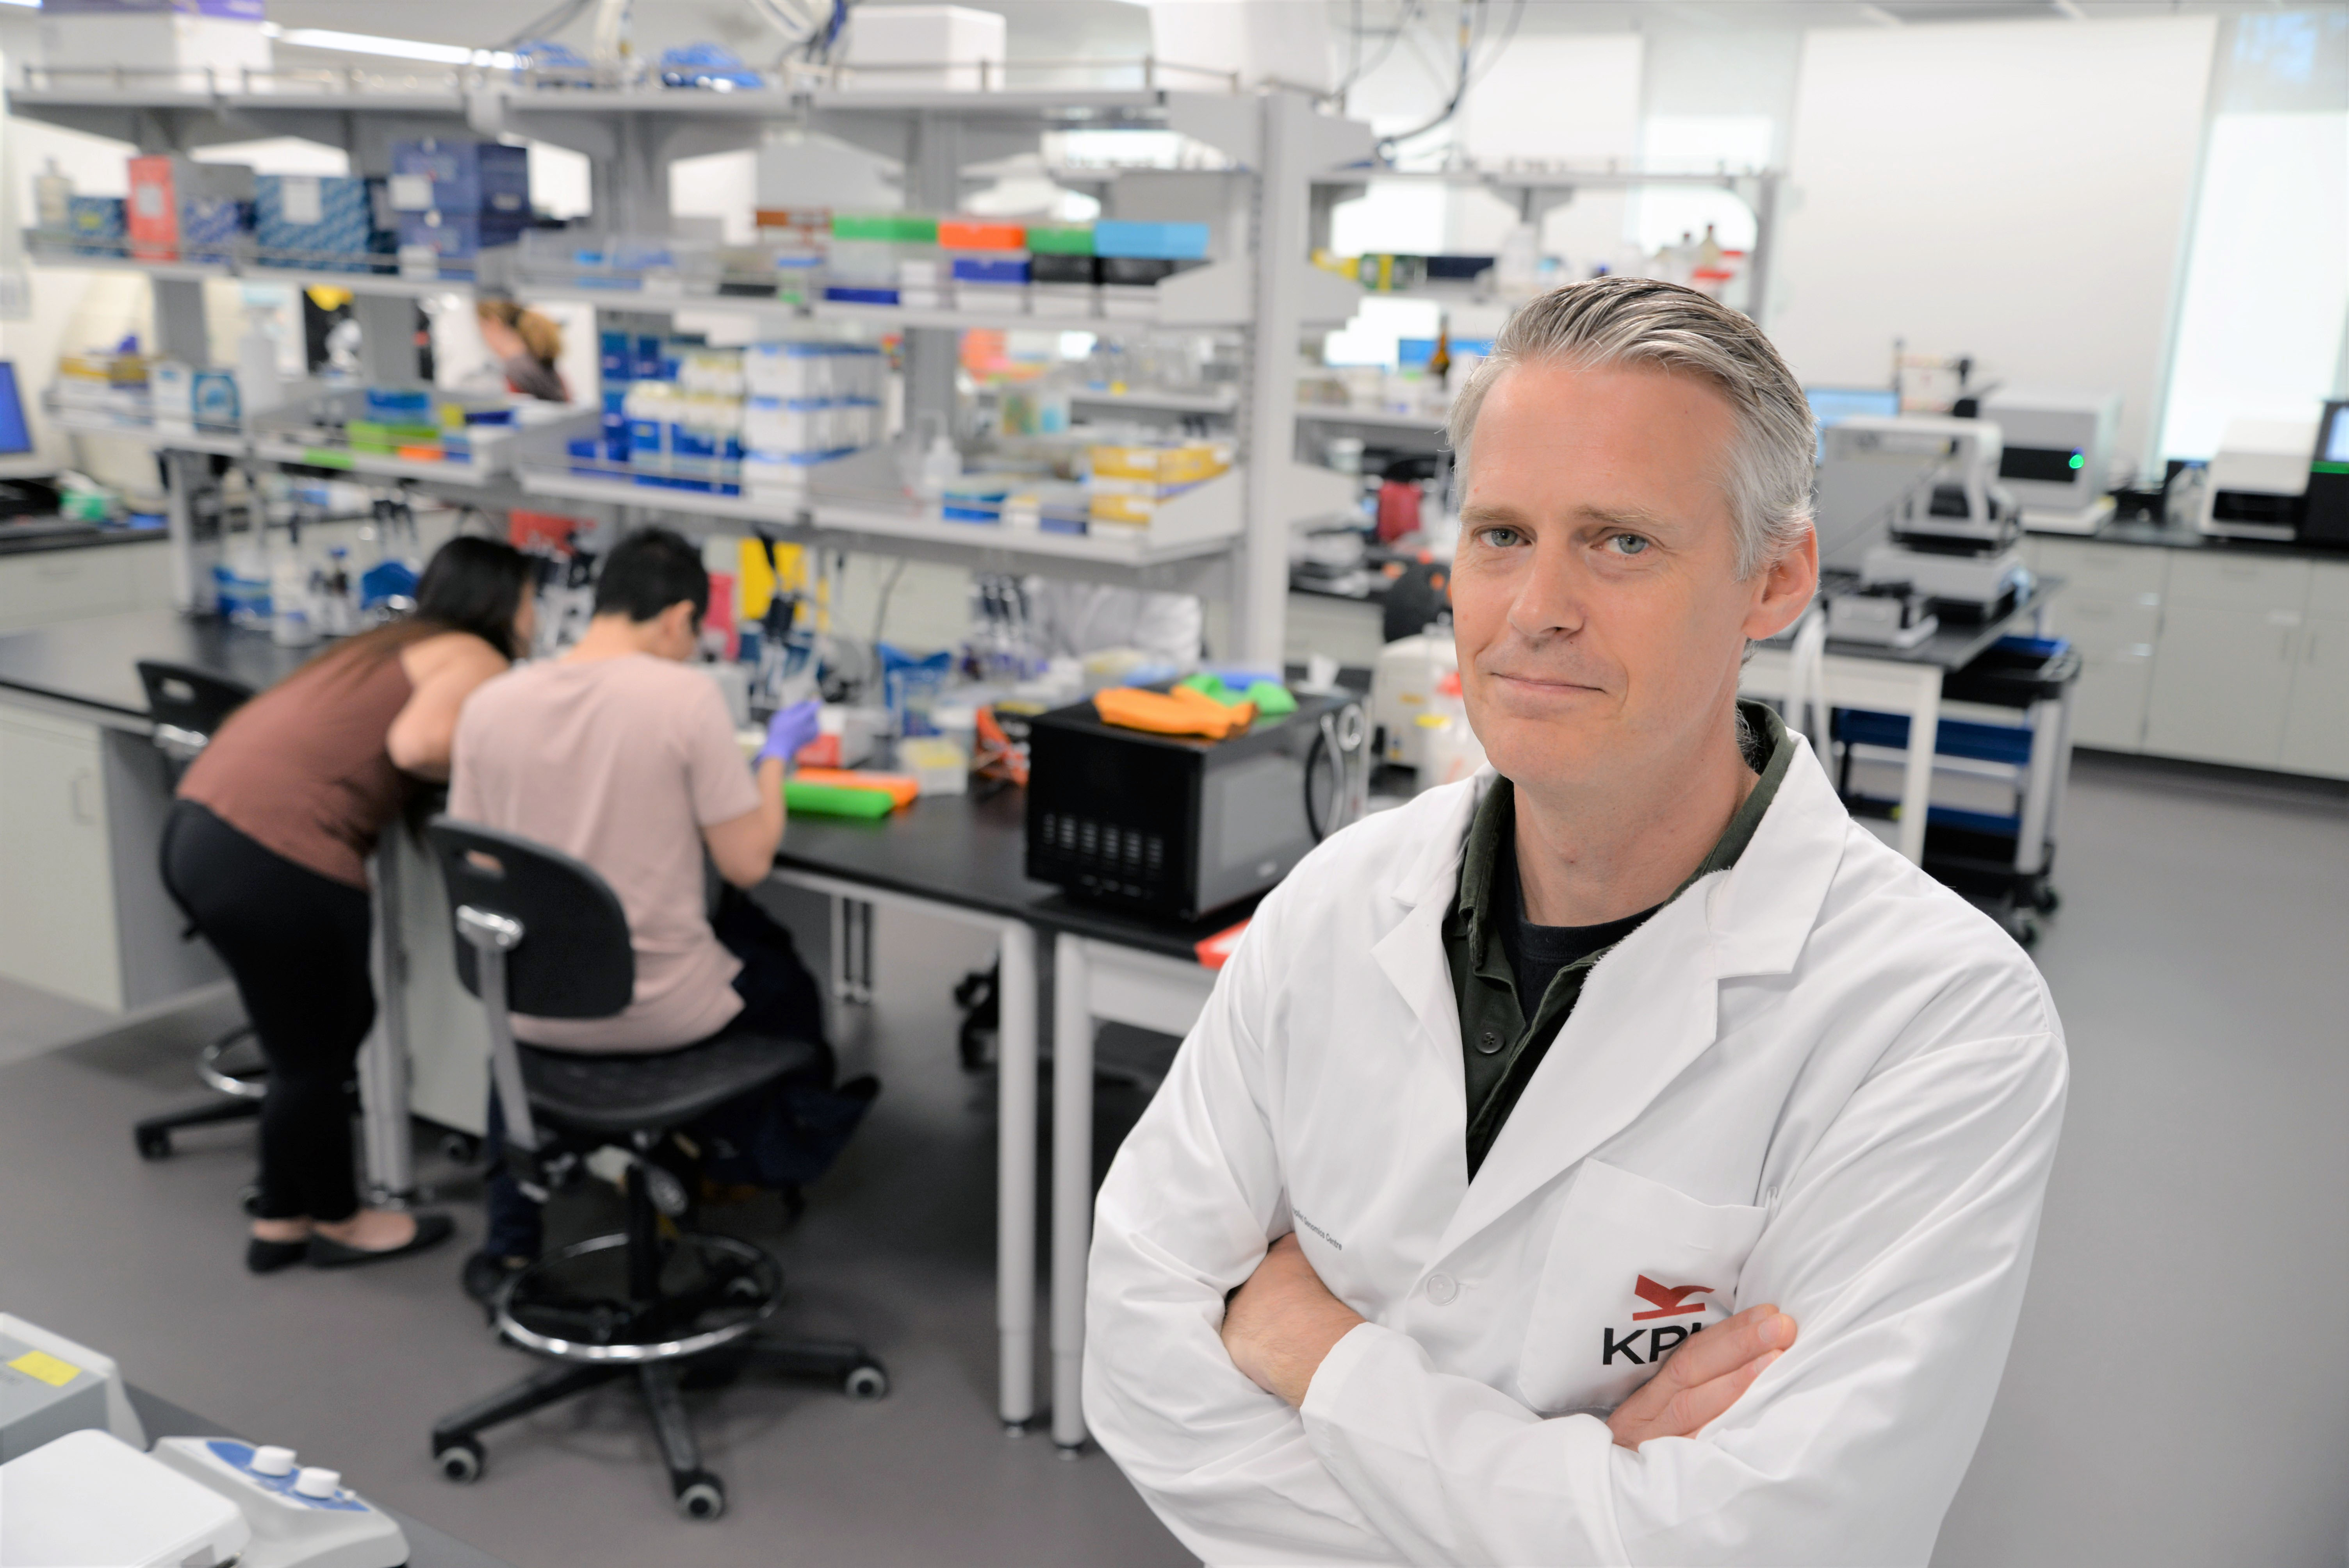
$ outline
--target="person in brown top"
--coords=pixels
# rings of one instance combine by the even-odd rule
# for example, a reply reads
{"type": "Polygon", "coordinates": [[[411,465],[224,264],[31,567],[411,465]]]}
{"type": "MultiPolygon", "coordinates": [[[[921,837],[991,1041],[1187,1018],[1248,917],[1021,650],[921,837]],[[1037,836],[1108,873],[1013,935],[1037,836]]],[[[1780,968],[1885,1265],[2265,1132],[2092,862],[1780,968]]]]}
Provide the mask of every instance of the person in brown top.
{"type": "Polygon", "coordinates": [[[415,614],[336,645],[230,716],[183,777],[162,837],[164,884],[230,969],[270,1070],[260,1119],[261,1196],[246,1262],[258,1274],[301,1260],[333,1267],[414,1253],[445,1239],[453,1229],[447,1217],[360,1207],[345,1088],[374,1017],[367,862],[381,831],[398,820],[416,780],[447,778],[459,711],[469,695],[528,648],[535,624],[532,563],[517,550],[485,538],[460,537],[440,547],[419,583],[415,614]]]}

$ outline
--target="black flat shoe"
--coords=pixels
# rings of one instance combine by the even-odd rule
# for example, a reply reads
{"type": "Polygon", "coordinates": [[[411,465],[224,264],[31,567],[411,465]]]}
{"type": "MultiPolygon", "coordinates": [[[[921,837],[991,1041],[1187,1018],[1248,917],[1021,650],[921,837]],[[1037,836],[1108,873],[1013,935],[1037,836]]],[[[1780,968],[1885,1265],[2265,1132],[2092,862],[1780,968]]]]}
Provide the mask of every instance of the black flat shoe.
{"type": "Polygon", "coordinates": [[[246,1266],[252,1274],[262,1274],[273,1273],[302,1261],[308,1254],[311,1241],[276,1242],[251,1237],[246,1254],[246,1266]]]}
{"type": "Polygon", "coordinates": [[[314,1235],[307,1246],[307,1258],[312,1266],[321,1268],[353,1267],[421,1253],[449,1239],[454,1233],[453,1221],[442,1214],[423,1214],[416,1216],[416,1233],[409,1243],[394,1248],[377,1250],[361,1249],[338,1243],[322,1234],[314,1235]]]}
{"type": "Polygon", "coordinates": [[[493,1313],[495,1300],[509,1282],[529,1266],[533,1259],[494,1255],[483,1250],[470,1255],[465,1261],[460,1274],[461,1287],[468,1297],[493,1313]]]}

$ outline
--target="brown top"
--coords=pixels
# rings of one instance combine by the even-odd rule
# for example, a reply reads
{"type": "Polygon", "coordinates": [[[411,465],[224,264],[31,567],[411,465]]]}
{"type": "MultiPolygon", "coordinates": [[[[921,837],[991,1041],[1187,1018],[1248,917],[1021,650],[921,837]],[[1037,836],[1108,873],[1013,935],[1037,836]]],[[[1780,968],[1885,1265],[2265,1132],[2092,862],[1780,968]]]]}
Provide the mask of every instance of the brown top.
{"type": "Polygon", "coordinates": [[[361,650],[332,649],[235,711],[192,763],[177,790],[274,853],[333,880],[364,889],[368,885],[365,863],[382,829],[401,812],[411,783],[388,754],[388,731],[413,692],[401,655],[406,645],[361,650]]]}

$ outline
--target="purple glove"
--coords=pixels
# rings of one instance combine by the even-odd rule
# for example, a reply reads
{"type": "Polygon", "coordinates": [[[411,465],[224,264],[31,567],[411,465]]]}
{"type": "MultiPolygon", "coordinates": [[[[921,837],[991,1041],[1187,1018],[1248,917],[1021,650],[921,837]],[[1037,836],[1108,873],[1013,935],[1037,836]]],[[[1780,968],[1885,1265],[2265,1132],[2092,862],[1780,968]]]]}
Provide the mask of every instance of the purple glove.
{"type": "Polygon", "coordinates": [[[821,701],[810,699],[779,710],[771,717],[765,744],[755,758],[759,763],[772,758],[787,764],[799,751],[817,738],[820,732],[821,701]]]}

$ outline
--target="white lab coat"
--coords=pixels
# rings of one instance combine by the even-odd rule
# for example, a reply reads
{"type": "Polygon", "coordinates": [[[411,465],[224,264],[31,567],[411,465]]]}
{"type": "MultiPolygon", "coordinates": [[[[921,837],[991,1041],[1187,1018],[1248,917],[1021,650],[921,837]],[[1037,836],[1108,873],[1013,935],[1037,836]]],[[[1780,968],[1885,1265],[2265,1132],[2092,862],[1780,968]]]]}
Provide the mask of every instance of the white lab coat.
{"type": "Polygon", "coordinates": [[[1482,775],[1352,827],[1319,848],[1263,903],[1164,1086],[1117,1157],[1100,1195],[1091,1266],[1084,1388],[1091,1428],[1167,1525],[1209,1563],[1924,1563],[1986,1419],[2014,1327],[2066,1093],[2061,1025],[2035,968],[1996,926],[1851,821],[1806,746],[1736,866],[1695,883],[1603,959],[1473,1182],[1466,1178],[1461,1028],[1441,936],[1482,775]],[[1603,1419],[1682,1334],[1765,1301],[1798,1320],[1798,1344],[1697,1437],[1616,1448],[1603,1419]],[[1218,1342],[1224,1299],[1290,1229],[1329,1289],[1368,1319],[1333,1347],[1298,1410],[1250,1384],[1218,1342]]]}
{"type": "Polygon", "coordinates": [[[1038,639],[1048,654],[1080,657],[1102,650],[1132,647],[1155,659],[1187,670],[1198,662],[1201,653],[1204,612],[1197,597],[1052,578],[1030,577],[1024,584],[1038,639]]]}

